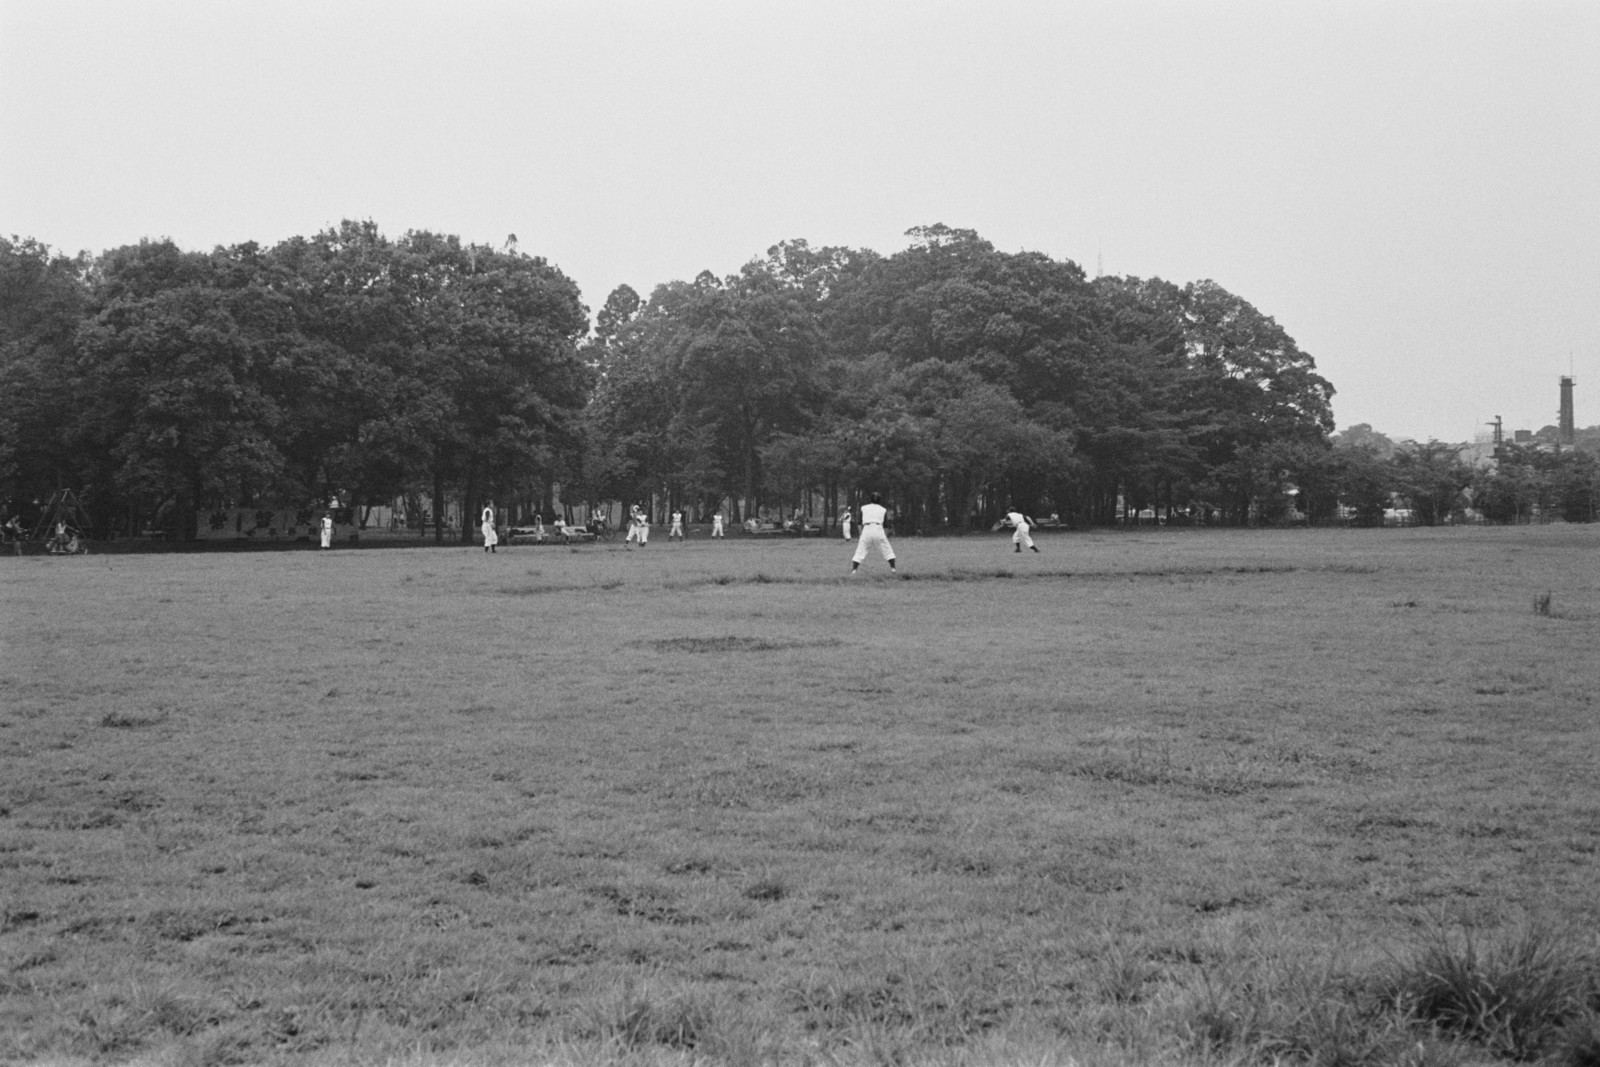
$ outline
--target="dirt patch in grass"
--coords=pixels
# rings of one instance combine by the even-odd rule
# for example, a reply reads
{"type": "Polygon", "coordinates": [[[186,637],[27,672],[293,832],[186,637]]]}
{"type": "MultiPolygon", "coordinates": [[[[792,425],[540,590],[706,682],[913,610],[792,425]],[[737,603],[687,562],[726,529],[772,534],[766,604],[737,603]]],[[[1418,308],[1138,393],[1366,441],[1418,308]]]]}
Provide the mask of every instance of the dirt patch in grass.
{"type": "Polygon", "coordinates": [[[697,654],[777,651],[794,649],[838,647],[842,642],[834,638],[811,639],[793,639],[740,636],[715,636],[711,637],[680,637],[651,640],[641,644],[658,651],[665,652],[697,654]]]}
{"type": "Polygon", "coordinates": [[[167,721],[169,711],[163,709],[150,712],[134,712],[119,710],[106,711],[99,720],[99,725],[106,728],[123,729],[138,729],[162,724],[167,721]]]}

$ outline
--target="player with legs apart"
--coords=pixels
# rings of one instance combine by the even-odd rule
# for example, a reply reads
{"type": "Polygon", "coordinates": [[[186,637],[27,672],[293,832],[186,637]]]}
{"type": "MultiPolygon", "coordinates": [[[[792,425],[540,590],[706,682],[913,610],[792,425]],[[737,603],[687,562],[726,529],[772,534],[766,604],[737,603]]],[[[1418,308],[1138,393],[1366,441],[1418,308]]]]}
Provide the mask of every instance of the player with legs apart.
{"type": "Polygon", "coordinates": [[[720,509],[713,515],[712,522],[711,537],[721,539],[725,537],[724,530],[724,519],[720,509]]]}
{"type": "Polygon", "coordinates": [[[1033,521],[1013,506],[1002,521],[1013,527],[1013,535],[1014,551],[1020,553],[1025,547],[1036,553],[1040,552],[1031,538],[1030,529],[1033,521]]]}
{"type": "Polygon", "coordinates": [[[881,493],[873,492],[868,503],[861,506],[862,527],[852,562],[850,573],[852,577],[856,574],[861,563],[865,560],[870,548],[876,548],[881,556],[886,560],[892,573],[897,573],[895,553],[884,531],[887,509],[883,506],[881,493]]]}
{"type": "Polygon", "coordinates": [[[683,523],[683,516],[681,510],[674,510],[671,514],[671,524],[669,532],[669,542],[675,539],[682,543],[685,539],[685,535],[683,523]]]}

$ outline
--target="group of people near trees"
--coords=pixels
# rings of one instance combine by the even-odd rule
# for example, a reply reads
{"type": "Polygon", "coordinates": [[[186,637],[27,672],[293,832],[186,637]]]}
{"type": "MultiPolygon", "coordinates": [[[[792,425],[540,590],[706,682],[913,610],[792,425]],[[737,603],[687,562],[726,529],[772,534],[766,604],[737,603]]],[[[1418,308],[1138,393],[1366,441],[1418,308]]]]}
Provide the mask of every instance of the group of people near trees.
{"type": "MultiPolygon", "coordinates": [[[[854,576],[871,551],[876,551],[887,564],[891,573],[897,573],[896,554],[886,534],[888,512],[881,493],[874,491],[861,507],[861,520],[856,547],[851,563],[850,574],[854,576]]],[[[1000,523],[1013,529],[1014,552],[1021,553],[1025,547],[1035,553],[1040,552],[1030,535],[1031,519],[1013,506],[1000,523]]],[[[625,545],[637,544],[641,549],[647,545],[650,525],[648,514],[640,503],[629,507],[629,529],[625,545]]],[[[494,553],[498,543],[495,506],[489,501],[481,513],[481,531],[485,553],[494,553]]],[[[685,537],[682,511],[672,512],[669,540],[683,541],[685,537]]],[[[850,540],[851,516],[847,510],[841,517],[841,530],[845,539],[850,540]]],[[[711,537],[723,537],[720,509],[714,516],[711,537]]]]}

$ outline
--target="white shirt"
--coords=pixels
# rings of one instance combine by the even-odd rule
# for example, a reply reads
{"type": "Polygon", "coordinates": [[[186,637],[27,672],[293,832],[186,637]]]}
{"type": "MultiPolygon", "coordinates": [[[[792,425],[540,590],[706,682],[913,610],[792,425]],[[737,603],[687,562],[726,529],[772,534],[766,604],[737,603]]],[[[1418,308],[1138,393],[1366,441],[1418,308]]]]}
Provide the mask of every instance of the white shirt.
{"type": "Polygon", "coordinates": [[[887,510],[883,505],[869,503],[861,506],[862,525],[882,525],[886,516],[887,510]]]}
{"type": "Polygon", "coordinates": [[[1015,527],[1027,525],[1027,519],[1021,512],[1013,511],[1007,514],[1006,521],[1011,525],[1015,527]]]}

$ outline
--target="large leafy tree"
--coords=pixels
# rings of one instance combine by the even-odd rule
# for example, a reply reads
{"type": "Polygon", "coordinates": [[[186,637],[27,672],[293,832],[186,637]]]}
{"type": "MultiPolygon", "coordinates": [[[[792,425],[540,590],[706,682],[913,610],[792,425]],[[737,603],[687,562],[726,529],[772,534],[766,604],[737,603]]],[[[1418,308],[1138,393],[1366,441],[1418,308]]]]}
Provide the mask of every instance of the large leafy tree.
{"type": "Polygon", "coordinates": [[[808,425],[817,392],[816,377],[822,350],[813,290],[756,265],[724,280],[704,272],[692,282],[675,282],[658,286],[647,303],[598,350],[602,380],[598,398],[608,436],[623,443],[640,492],[725,494],[755,507],[765,486],[762,449],[781,433],[794,433],[808,425]]]}
{"type": "Polygon", "coordinates": [[[1286,443],[1323,441],[1333,428],[1331,409],[1332,385],[1315,371],[1315,363],[1273,319],[1212,281],[1201,281],[1184,287],[1182,301],[1189,405],[1200,418],[1195,434],[1201,460],[1215,487],[1236,519],[1244,520],[1255,497],[1276,488],[1274,473],[1259,462],[1263,454],[1286,443]]]}
{"type": "Polygon", "coordinates": [[[81,439],[114,459],[114,479],[122,492],[174,506],[186,530],[193,531],[192,514],[208,503],[277,489],[286,465],[277,443],[283,410],[269,386],[276,368],[292,361],[299,338],[289,300],[261,283],[255,246],[221,249],[210,255],[181,253],[169,242],[148,242],[110,252],[100,263],[95,286],[95,311],[76,337],[82,378],[93,401],[81,423],[81,439]]]}
{"type": "Polygon", "coordinates": [[[690,385],[670,369],[667,357],[683,322],[667,308],[680,309],[688,302],[683,285],[659,287],[648,305],[628,286],[613,291],[598,317],[596,333],[584,350],[599,377],[584,440],[582,477],[577,484],[589,498],[614,497],[640,501],[663,489],[672,497],[707,489],[706,482],[721,485],[721,473],[712,454],[711,428],[698,423],[690,385]]]}
{"type": "Polygon", "coordinates": [[[1452,511],[1462,504],[1462,493],[1473,481],[1473,469],[1461,459],[1457,446],[1432,440],[1421,444],[1410,442],[1398,448],[1391,462],[1393,485],[1396,491],[1408,500],[1417,519],[1422,525],[1433,526],[1447,521],[1452,511]]]}
{"type": "Polygon", "coordinates": [[[691,328],[677,336],[666,354],[669,370],[684,381],[693,399],[687,410],[695,423],[711,430],[720,464],[746,501],[758,502],[764,485],[759,448],[777,433],[805,427],[815,394],[815,373],[820,361],[822,343],[811,300],[805,289],[779,284],[769,273],[748,269],[720,286],[701,285],[696,290],[689,318],[691,328]]]}
{"type": "Polygon", "coordinates": [[[1566,449],[1555,456],[1550,476],[1552,501],[1567,522],[1593,522],[1600,518],[1600,458],[1593,452],[1566,449]]]}
{"type": "Polygon", "coordinates": [[[1089,326],[1093,297],[1078,267],[1034,254],[1004,256],[973,232],[939,225],[911,229],[912,247],[888,259],[860,259],[856,270],[842,273],[834,287],[836,307],[826,314],[832,364],[829,382],[849,381],[850,402],[830,405],[831,417],[862,420],[874,428],[858,434],[865,442],[890,426],[905,466],[900,477],[876,464],[882,487],[895,489],[923,524],[965,523],[977,512],[980,522],[1003,504],[1001,497],[1020,496],[1030,507],[1073,467],[1071,398],[1093,362],[1089,326]]]}
{"type": "Polygon", "coordinates": [[[425,445],[432,409],[425,401],[415,373],[413,345],[418,307],[394,284],[394,246],[371,222],[348,221],[308,238],[292,238],[271,249],[269,284],[292,300],[304,343],[295,350],[291,361],[277,368],[276,385],[285,402],[282,444],[292,482],[301,498],[326,498],[333,490],[348,493],[357,504],[391,500],[412,486],[417,477],[416,459],[425,445]]]}
{"type": "Polygon", "coordinates": [[[311,501],[337,489],[361,501],[389,499],[405,488],[431,481],[440,511],[445,490],[475,496],[549,478],[558,451],[572,441],[591,378],[575,352],[588,320],[574,283],[541,259],[419,231],[391,243],[370,223],[345,223],[309,239],[295,238],[267,251],[250,242],[201,254],[184,252],[169,241],[148,241],[109,251],[90,264],[72,263],[31,244],[6,244],[0,251],[0,373],[24,401],[0,408],[0,456],[15,491],[23,481],[97,487],[101,496],[169,512],[189,530],[194,510],[217,503],[311,501]]]}
{"type": "Polygon", "coordinates": [[[73,356],[73,341],[88,302],[85,257],[66,257],[35,240],[0,237],[0,510],[22,510],[64,484],[83,488],[84,458],[76,445],[77,410],[83,399],[73,356]]]}
{"type": "MultiPolygon", "coordinates": [[[[444,486],[459,485],[469,512],[486,495],[526,487],[555,462],[557,447],[576,433],[576,416],[589,392],[589,376],[577,352],[577,341],[588,330],[587,313],[574,283],[546,261],[514,251],[462,244],[457,238],[413,231],[396,243],[391,281],[411,308],[407,358],[417,434],[425,440],[424,458],[434,489],[436,515],[442,512],[444,486]]],[[[463,523],[461,540],[470,540],[470,529],[463,523]]]]}
{"type": "Polygon", "coordinates": [[[1083,476],[1069,493],[1083,517],[1095,522],[1112,522],[1119,495],[1130,510],[1159,505],[1168,510],[1195,498],[1202,471],[1199,439],[1210,427],[1210,414],[1192,405],[1185,342],[1182,289],[1159,279],[1105,277],[1095,280],[1095,360],[1085,368],[1070,407],[1084,461],[1083,476]]]}
{"type": "MultiPolygon", "coordinates": [[[[1334,472],[1339,500],[1352,511],[1353,522],[1361,526],[1381,526],[1392,497],[1394,483],[1390,461],[1396,446],[1383,435],[1348,431],[1333,441],[1334,472]]],[[[1352,431],[1361,431],[1362,427],[1357,425],[1352,431]]]]}

